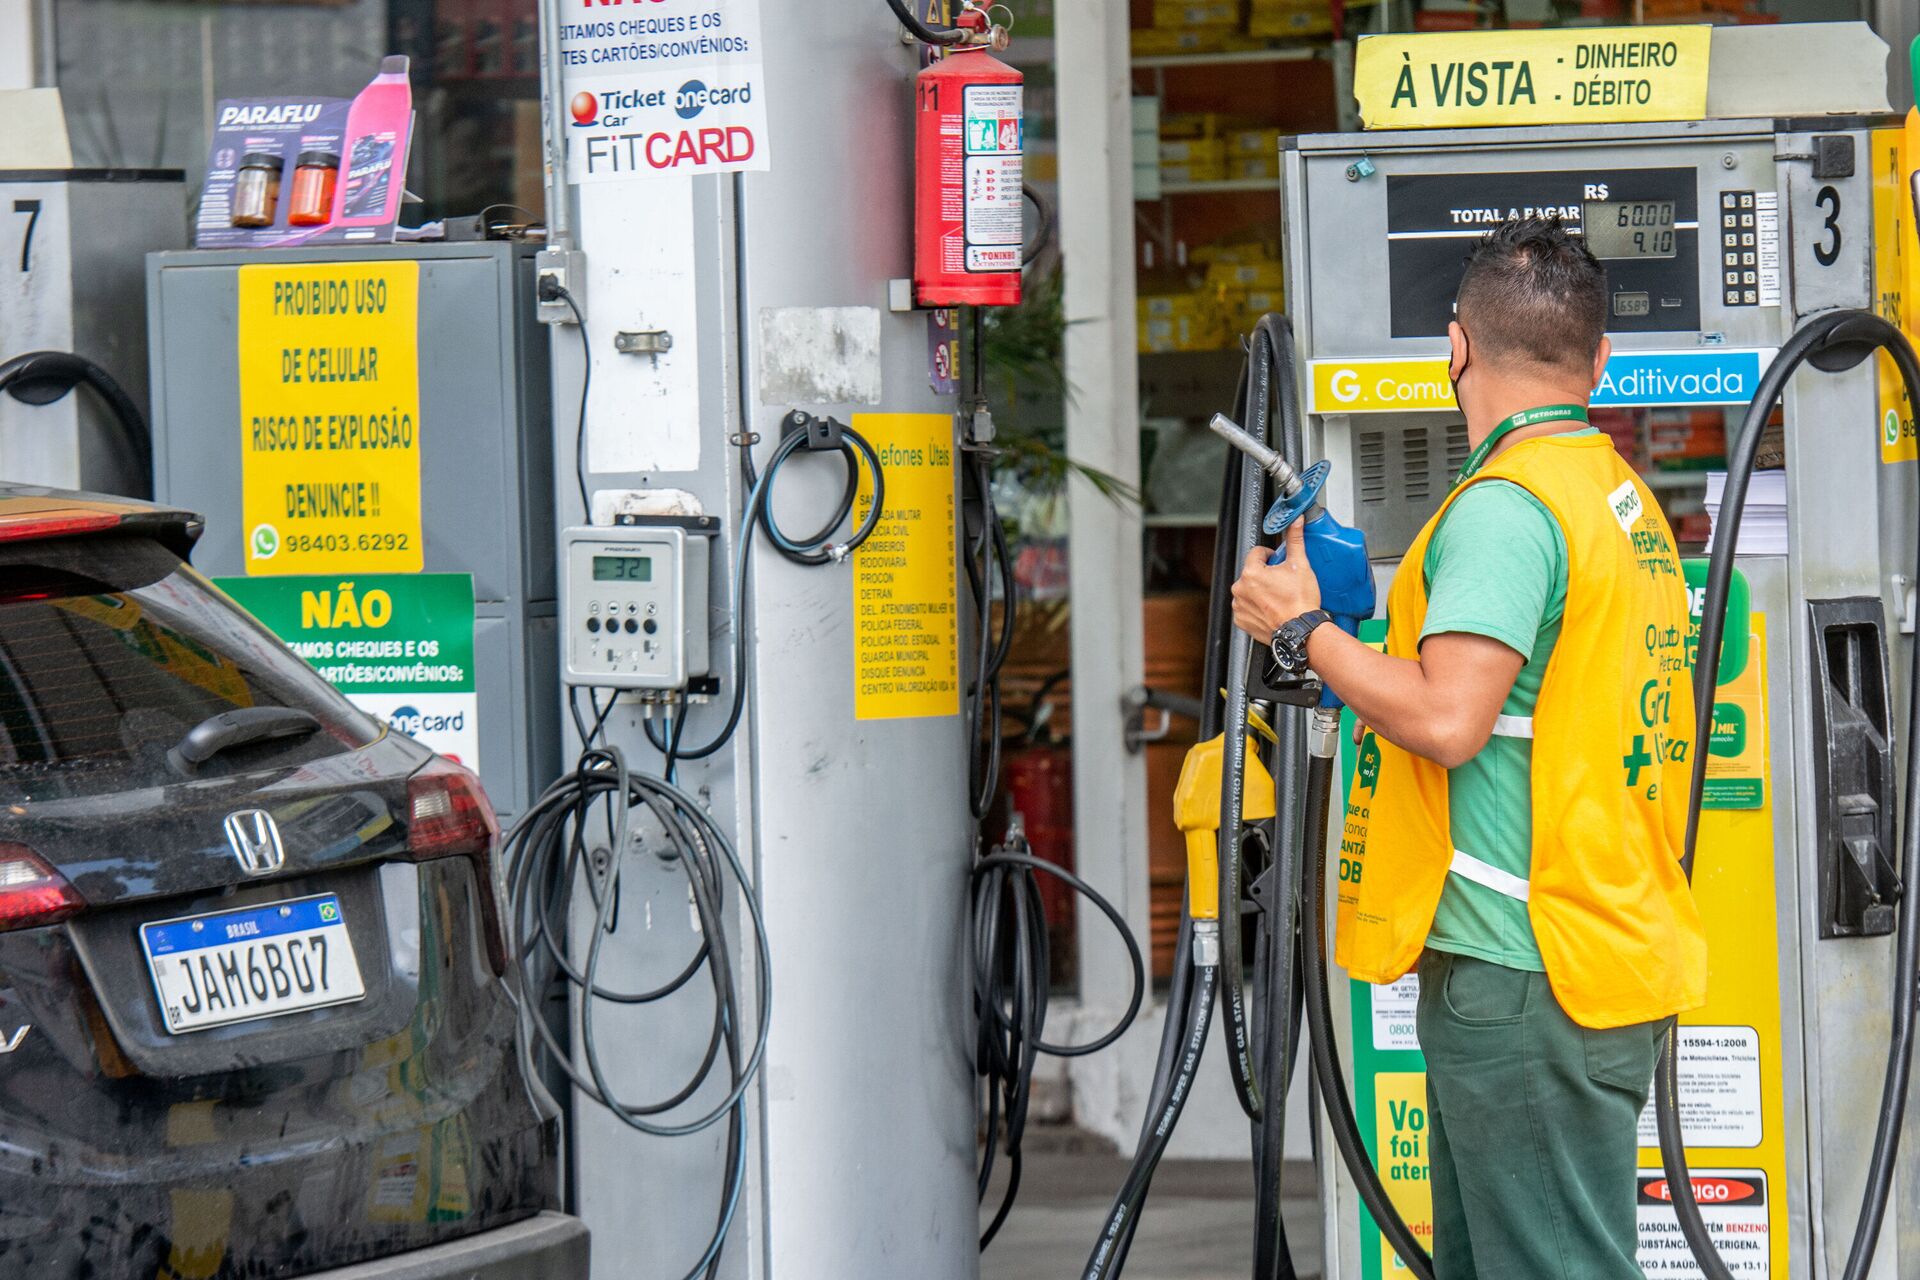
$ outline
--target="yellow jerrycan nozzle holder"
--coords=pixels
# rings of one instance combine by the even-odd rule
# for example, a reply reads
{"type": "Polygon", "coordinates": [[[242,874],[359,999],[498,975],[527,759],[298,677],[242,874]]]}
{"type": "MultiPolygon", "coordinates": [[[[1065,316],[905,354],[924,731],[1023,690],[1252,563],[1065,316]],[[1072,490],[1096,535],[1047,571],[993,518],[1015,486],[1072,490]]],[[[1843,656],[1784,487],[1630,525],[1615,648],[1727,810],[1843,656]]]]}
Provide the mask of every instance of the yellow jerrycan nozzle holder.
{"type": "MultiPolygon", "coordinates": [[[[1219,852],[1217,842],[1224,757],[1224,733],[1194,745],[1187,754],[1174,793],[1174,820],[1186,839],[1189,916],[1196,921],[1219,919],[1219,852]]],[[[1274,780],[1257,754],[1252,736],[1247,737],[1242,819],[1246,824],[1270,819],[1276,815],[1274,780]]]]}

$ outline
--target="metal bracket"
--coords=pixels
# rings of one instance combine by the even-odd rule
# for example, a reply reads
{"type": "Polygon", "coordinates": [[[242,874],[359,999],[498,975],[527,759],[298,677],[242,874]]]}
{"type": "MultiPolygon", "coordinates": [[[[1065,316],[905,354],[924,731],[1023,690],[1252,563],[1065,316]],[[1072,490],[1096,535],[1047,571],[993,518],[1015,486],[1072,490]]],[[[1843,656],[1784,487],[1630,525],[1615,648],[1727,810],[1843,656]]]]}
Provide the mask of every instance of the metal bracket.
{"type": "Polygon", "coordinates": [[[673,342],[671,332],[664,330],[646,330],[642,331],[619,331],[614,336],[614,348],[622,354],[657,356],[670,352],[673,342]]]}
{"type": "Polygon", "coordinates": [[[1904,574],[1893,574],[1891,578],[1897,601],[1897,629],[1900,634],[1913,635],[1916,631],[1916,613],[1917,605],[1915,577],[1904,574]]]}

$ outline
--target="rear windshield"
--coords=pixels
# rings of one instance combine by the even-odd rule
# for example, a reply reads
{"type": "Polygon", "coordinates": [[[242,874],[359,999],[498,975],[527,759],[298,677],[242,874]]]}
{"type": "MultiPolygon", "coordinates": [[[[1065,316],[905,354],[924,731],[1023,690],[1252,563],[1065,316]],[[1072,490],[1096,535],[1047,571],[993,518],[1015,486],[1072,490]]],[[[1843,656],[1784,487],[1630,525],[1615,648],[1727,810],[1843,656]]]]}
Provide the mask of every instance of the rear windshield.
{"type": "Polygon", "coordinates": [[[149,539],[129,537],[28,543],[0,550],[0,802],[17,803],[127,790],[241,771],[285,767],[374,741],[381,731],[273,636],[173,554],[149,539]],[[294,707],[315,715],[322,727],[319,733],[238,747],[184,773],[167,754],[199,722],[226,710],[265,706],[294,707]]]}

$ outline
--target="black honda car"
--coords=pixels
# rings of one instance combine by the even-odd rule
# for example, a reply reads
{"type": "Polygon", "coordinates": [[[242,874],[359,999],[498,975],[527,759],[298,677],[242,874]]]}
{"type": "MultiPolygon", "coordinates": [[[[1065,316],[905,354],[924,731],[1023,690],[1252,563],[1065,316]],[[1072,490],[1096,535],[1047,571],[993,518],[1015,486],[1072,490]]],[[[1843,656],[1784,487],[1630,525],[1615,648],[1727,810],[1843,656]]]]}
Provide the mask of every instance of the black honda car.
{"type": "Polygon", "coordinates": [[[324,1275],[575,1280],[586,1275],[586,1230],[556,1211],[559,1127],[551,1103],[522,1070],[503,929],[494,814],[473,775],[363,715],[185,562],[200,523],[184,511],[0,484],[0,1276],[200,1279],[324,1275]]]}

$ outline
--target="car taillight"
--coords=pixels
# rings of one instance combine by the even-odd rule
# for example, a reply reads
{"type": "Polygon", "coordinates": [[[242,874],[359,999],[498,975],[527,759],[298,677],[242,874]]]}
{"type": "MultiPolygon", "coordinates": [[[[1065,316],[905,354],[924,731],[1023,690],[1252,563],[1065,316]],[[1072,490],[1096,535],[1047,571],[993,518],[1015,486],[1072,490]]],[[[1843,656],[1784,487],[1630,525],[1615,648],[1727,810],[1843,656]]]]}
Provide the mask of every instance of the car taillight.
{"type": "Polygon", "coordinates": [[[119,514],[103,511],[52,508],[31,510],[0,517],[0,542],[35,540],[82,533],[101,532],[116,528],[123,522],[119,514]]]}
{"type": "Polygon", "coordinates": [[[84,900],[68,881],[26,846],[0,842],[0,931],[42,926],[62,920],[85,908],[84,900]]]}
{"type": "Polygon", "coordinates": [[[497,863],[498,820],[475,774],[446,758],[436,757],[408,779],[408,856],[417,861],[464,855],[472,861],[481,904],[486,947],[495,974],[505,973],[508,961],[503,909],[504,887],[497,863]]]}

